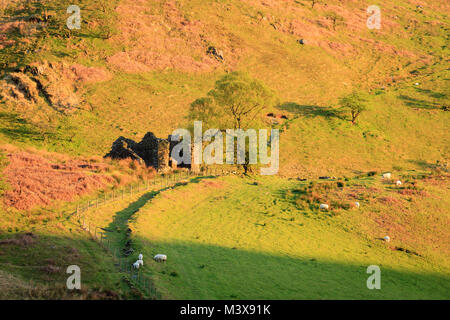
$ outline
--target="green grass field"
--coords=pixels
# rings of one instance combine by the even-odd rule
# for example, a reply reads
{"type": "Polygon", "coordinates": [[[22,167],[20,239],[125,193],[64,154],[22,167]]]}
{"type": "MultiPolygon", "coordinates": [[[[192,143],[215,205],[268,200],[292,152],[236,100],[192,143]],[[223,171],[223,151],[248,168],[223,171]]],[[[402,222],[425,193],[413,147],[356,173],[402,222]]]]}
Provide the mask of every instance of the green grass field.
{"type": "MultiPolygon", "coordinates": [[[[89,222],[108,230],[106,236],[116,250],[122,250],[128,240],[146,257],[142,273],[152,278],[165,299],[449,299],[450,286],[449,235],[449,186],[448,165],[450,144],[448,45],[449,5],[445,0],[422,1],[423,9],[409,1],[384,2],[331,0],[311,6],[311,1],[256,0],[137,0],[65,0],[19,1],[7,0],[0,4],[0,148],[41,154],[59,165],[82,159],[109,166],[101,173],[115,180],[112,184],[67,201],[55,201],[23,211],[8,206],[3,194],[12,188],[5,174],[0,174],[0,242],[0,294],[0,298],[137,299],[150,297],[127,284],[128,276],[117,269],[117,261],[85,232],[67,213],[78,204],[121,186],[153,176],[148,170],[101,159],[120,135],[138,141],[149,131],[164,139],[177,128],[188,128],[189,105],[214,87],[215,81],[231,71],[243,71],[275,91],[280,103],[268,106],[262,117],[269,112],[289,118],[282,123],[266,126],[280,129],[280,171],[276,177],[238,176],[192,178],[188,184],[138,194],[89,212],[89,222]],[[15,86],[25,97],[16,97],[5,77],[15,72],[31,78],[54,77],[48,84],[64,98],[64,87],[80,101],[76,109],[65,113],[40,89],[35,101],[26,98],[26,89],[15,86]],[[338,105],[338,98],[358,87],[368,91],[368,108],[353,126],[338,105]],[[75,294],[64,289],[68,262],[82,266],[84,290],[75,294]],[[368,5],[378,4],[382,12],[382,29],[369,31],[366,24],[368,5]],[[366,268],[373,264],[382,267],[382,290],[368,290],[366,268]],[[70,31],[66,28],[67,6],[76,4],[81,8],[82,28],[70,31]],[[53,74],[38,77],[30,72],[32,64],[45,65],[44,61],[54,64],[53,74]],[[380,173],[390,171],[405,184],[400,188],[381,182],[380,173]],[[211,45],[223,52],[225,60],[219,61],[206,52],[211,45]],[[318,180],[318,176],[337,176],[344,187],[318,180]],[[327,16],[332,11],[344,18],[334,29],[327,16]],[[150,259],[157,253],[168,254],[168,262],[161,265],[150,259]],[[317,209],[321,202],[331,203],[332,210],[326,213],[317,209]],[[379,240],[388,234],[393,239],[389,243],[379,240]],[[351,206],[356,200],[362,204],[360,210],[351,206]],[[31,231],[34,239],[22,238],[31,231]]],[[[7,170],[6,152],[0,151],[0,171],[7,170]]]]}

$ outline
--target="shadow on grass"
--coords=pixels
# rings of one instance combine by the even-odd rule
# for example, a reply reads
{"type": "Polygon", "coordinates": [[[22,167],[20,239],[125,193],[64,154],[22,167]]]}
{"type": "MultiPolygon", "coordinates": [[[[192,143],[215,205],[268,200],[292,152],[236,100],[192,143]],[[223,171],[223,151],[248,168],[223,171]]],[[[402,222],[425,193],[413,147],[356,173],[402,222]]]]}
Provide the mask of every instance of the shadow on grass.
{"type": "Polygon", "coordinates": [[[192,178],[190,181],[190,183],[198,183],[202,181],[202,180],[209,179],[214,179],[217,177],[215,176],[209,175],[211,176],[203,176],[192,178]]]}
{"type": "MultiPolygon", "coordinates": [[[[369,290],[365,284],[370,274],[366,273],[368,266],[378,262],[368,258],[366,262],[358,265],[342,262],[332,261],[319,257],[295,257],[243,250],[235,247],[225,247],[202,243],[201,233],[195,243],[179,241],[169,242],[153,242],[151,247],[143,247],[144,256],[150,257],[158,253],[165,253],[168,258],[167,263],[158,263],[151,260],[146,262],[143,273],[151,274],[160,290],[168,292],[169,298],[184,299],[446,299],[450,298],[450,278],[442,274],[429,274],[395,270],[382,266],[382,261],[378,261],[381,271],[381,290],[369,290]]],[[[399,256],[399,260],[406,261],[413,259],[424,261],[423,259],[397,250],[394,254],[399,256]]],[[[377,250],[389,250],[389,248],[377,248],[377,250]]],[[[145,242],[141,237],[138,241],[145,242]]],[[[327,245],[325,240],[322,245],[327,245]]]]}
{"type": "Polygon", "coordinates": [[[398,97],[402,100],[404,101],[405,105],[412,108],[416,108],[430,110],[441,109],[441,105],[438,103],[428,101],[414,98],[404,95],[399,95],[398,97]]]}
{"type": "Polygon", "coordinates": [[[447,95],[443,93],[437,92],[432,91],[428,89],[424,89],[415,87],[414,89],[419,92],[427,95],[432,98],[439,99],[443,99],[447,98],[447,95]]]}
{"type": "Polygon", "coordinates": [[[430,169],[434,169],[436,168],[436,164],[434,163],[429,163],[425,161],[421,160],[408,160],[408,162],[414,164],[414,165],[419,167],[424,170],[430,169]]]}
{"type": "Polygon", "coordinates": [[[280,110],[287,111],[292,113],[298,115],[309,118],[319,117],[330,118],[337,118],[345,121],[345,117],[342,111],[328,107],[323,107],[311,105],[300,105],[294,102],[286,102],[276,107],[280,110]]]}
{"type": "MultiPolygon", "coordinates": [[[[373,254],[365,259],[356,251],[356,256],[362,259],[360,263],[347,263],[343,261],[332,261],[322,256],[294,256],[245,250],[239,247],[239,241],[234,248],[204,243],[201,234],[195,241],[155,241],[149,246],[142,247],[145,265],[138,271],[151,276],[159,290],[166,293],[164,298],[193,299],[446,299],[450,299],[450,277],[444,273],[445,267],[436,266],[442,273],[413,272],[384,266],[382,250],[386,250],[386,255],[393,254],[400,265],[403,261],[407,266],[427,264],[426,259],[404,251],[392,251],[383,245],[373,245],[364,250],[373,254]],[[366,273],[367,267],[374,264],[381,267],[381,290],[368,290],[365,283],[370,275],[366,273]],[[165,253],[168,257],[167,263],[157,263],[150,258],[157,253],[165,253]]],[[[25,246],[10,244],[1,244],[0,269],[20,278],[63,287],[67,279],[66,268],[70,265],[79,265],[82,271],[82,284],[84,288],[99,288],[122,292],[121,283],[122,274],[114,268],[114,262],[109,254],[88,237],[81,237],[75,234],[68,237],[39,234],[36,242],[25,246]],[[59,268],[48,268],[54,266],[59,268]]],[[[13,234],[0,234],[0,240],[13,237],[13,234]]],[[[136,241],[142,243],[149,243],[146,239],[137,236],[136,241]]],[[[144,198],[137,201],[136,206],[142,205],[144,198]]],[[[330,245],[335,246],[324,241],[321,246],[330,245]]],[[[212,224],[210,228],[219,228],[212,224]]]]}

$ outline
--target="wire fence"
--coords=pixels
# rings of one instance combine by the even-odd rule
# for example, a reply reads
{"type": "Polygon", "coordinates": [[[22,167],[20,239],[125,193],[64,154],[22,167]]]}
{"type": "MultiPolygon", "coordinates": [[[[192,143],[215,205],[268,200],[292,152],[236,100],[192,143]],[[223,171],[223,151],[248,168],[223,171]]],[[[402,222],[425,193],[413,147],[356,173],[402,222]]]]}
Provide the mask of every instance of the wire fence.
{"type": "Polygon", "coordinates": [[[96,209],[111,203],[122,200],[126,197],[149,191],[161,191],[167,188],[172,187],[180,183],[187,183],[192,177],[219,176],[227,174],[223,169],[206,167],[198,171],[187,170],[175,172],[170,175],[162,175],[152,180],[148,180],[132,185],[130,185],[120,190],[113,190],[109,193],[105,192],[101,197],[89,200],[84,203],[78,204],[75,212],[73,212],[82,229],[86,231],[106,250],[111,253],[114,259],[115,265],[121,272],[129,273],[131,282],[139,288],[144,291],[153,299],[161,299],[161,295],[158,291],[153,281],[150,277],[144,275],[130,263],[128,258],[123,256],[121,250],[113,245],[110,240],[106,236],[106,230],[90,222],[87,216],[87,212],[92,209],[96,209]]]}

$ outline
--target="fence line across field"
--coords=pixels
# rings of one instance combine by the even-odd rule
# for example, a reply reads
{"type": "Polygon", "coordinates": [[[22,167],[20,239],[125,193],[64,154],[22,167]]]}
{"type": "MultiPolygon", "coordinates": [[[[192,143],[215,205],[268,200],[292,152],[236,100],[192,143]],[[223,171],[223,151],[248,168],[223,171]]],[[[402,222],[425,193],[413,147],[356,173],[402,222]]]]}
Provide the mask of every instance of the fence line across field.
{"type": "Polygon", "coordinates": [[[127,258],[121,257],[120,249],[116,248],[112,248],[110,240],[105,238],[106,232],[102,232],[103,228],[92,224],[88,221],[86,225],[86,217],[85,213],[91,209],[99,207],[119,200],[123,200],[126,194],[131,195],[150,190],[162,190],[192,177],[205,175],[206,176],[217,176],[224,175],[225,171],[222,169],[205,167],[200,172],[188,171],[182,171],[169,175],[162,176],[158,179],[148,180],[138,184],[134,188],[133,185],[117,191],[113,190],[109,200],[106,191],[102,197],[87,201],[85,206],[78,204],[75,212],[77,219],[83,230],[86,231],[107,250],[111,253],[116,261],[115,265],[123,272],[130,274],[131,281],[144,290],[154,299],[161,299],[161,294],[157,291],[152,279],[139,273],[139,269],[135,270],[129,262],[127,258]]]}

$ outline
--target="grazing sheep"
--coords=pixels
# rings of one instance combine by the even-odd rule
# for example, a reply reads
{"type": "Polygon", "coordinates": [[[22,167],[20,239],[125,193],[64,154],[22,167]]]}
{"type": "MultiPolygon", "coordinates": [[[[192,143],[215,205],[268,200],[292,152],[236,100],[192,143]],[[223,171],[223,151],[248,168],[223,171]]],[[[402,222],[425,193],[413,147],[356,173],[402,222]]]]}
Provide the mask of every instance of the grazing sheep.
{"type": "Polygon", "coordinates": [[[143,264],[143,260],[141,259],[137,260],[137,262],[138,262],[140,266],[141,266],[145,265],[143,264]]]}
{"type": "Polygon", "coordinates": [[[402,184],[403,183],[399,180],[398,180],[395,182],[397,186],[401,186],[402,184]]]}
{"type": "Polygon", "coordinates": [[[355,207],[359,209],[360,207],[360,203],[358,202],[356,202],[354,203],[355,207]]]}
{"type": "Polygon", "coordinates": [[[384,173],[383,175],[382,173],[382,178],[385,179],[391,179],[391,173],[384,173]]]}
{"type": "Polygon", "coordinates": [[[154,260],[158,262],[165,262],[167,260],[167,256],[163,254],[158,254],[154,256],[154,260]]]}
{"type": "Polygon", "coordinates": [[[143,260],[143,254],[142,253],[138,255],[138,260],[143,260]]]}
{"type": "Polygon", "coordinates": [[[329,209],[329,205],[327,204],[320,204],[319,209],[324,210],[328,210],[329,209]]]}
{"type": "Polygon", "coordinates": [[[133,265],[133,266],[135,269],[139,269],[140,264],[139,261],[140,260],[136,261],[133,265]]]}
{"type": "Polygon", "coordinates": [[[389,242],[390,242],[390,237],[389,236],[385,236],[383,239],[384,241],[389,242]]]}

